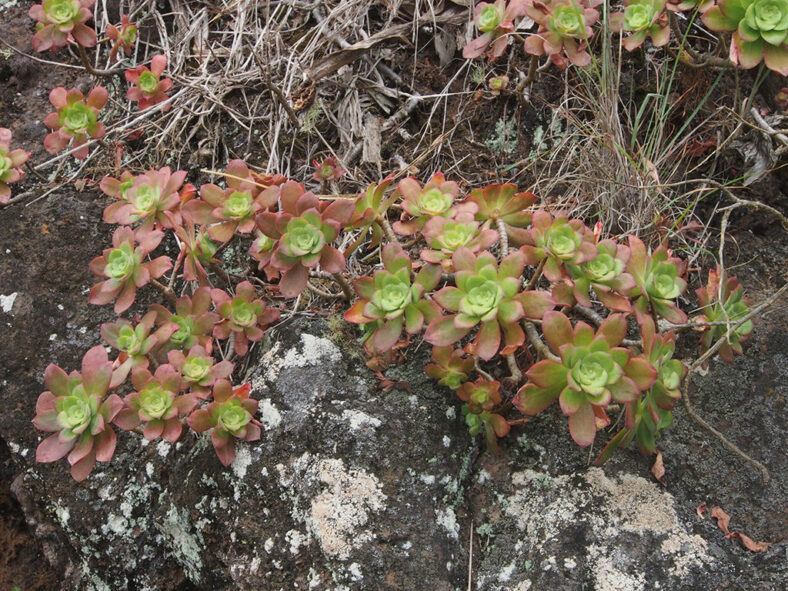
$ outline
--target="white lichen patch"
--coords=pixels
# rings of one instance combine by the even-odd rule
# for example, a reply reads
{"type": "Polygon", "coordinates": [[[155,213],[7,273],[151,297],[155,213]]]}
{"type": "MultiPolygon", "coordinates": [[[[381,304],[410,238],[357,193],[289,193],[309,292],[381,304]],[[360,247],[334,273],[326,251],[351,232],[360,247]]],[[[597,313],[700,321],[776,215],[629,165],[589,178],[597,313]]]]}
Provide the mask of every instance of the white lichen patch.
{"type": "Polygon", "coordinates": [[[248,468],[252,462],[252,457],[248,448],[240,446],[236,448],[236,455],[234,460],[231,465],[234,474],[239,480],[243,480],[247,473],[248,468]]]}
{"type": "Polygon", "coordinates": [[[157,445],[157,451],[159,456],[165,458],[169,453],[172,447],[172,444],[165,440],[161,440],[157,445]]]}
{"type": "Polygon", "coordinates": [[[199,532],[195,533],[191,532],[190,520],[188,512],[185,508],[181,514],[173,504],[169,509],[164,522],[160,524],[159,528],[162,533],[169,537],[171,541],[170,548],[176,559],[181,565],[192,580],[197,581],[201,580],[202,560],[202,537],[199,532]]]}
{"type": "Polygon", "coordinates": [[[357,431],[371,427],[374,428],[381,426],[381,421],[377,418],[357,410],[344,410],[341,416],[342,421],[346,422],[349,424],[351,431],[357,431]]]}
{"type": "Polygon", "coordinates": [[[289,544],[289,552],[294,555],[298,554],[301,546],[307,546],[309,543],[309,539],[306,534],[294,529],[293,529],[286,532],[285,537],[286,542],[289,544]]]}
{"type": "MultiPolygon", "coordinates": [[[[265,353],[260,364],[266,367],[265,378],[269,381],[273,381],[283,369],[298,367],[316,366],[339,362],[342,357],[340,350],[333,342],[325,338],[304,333],[300,335],[301,341],[301,347],[289,349],[282,355],[280,350],[281,346],[280,342],[275,343],[270,350],[265,353]]],[[[260,386],[253,381],[252,387],[260,386]]]]}
{"type": "Polygon", "coordinates": [[[15,292],[8,295],[4,295],[0,294],[0,308],[4,313],[9,314],[11,313],[14,303],[19,293],[15,292]]]}
{"type": "Polygon", "coordinates": [[[276,429],[281,424],[282,420],[281,414],[277,408],[272,404],[270,399],[266,398],[259,402],[259,409],[261,417],[260,421],[266,431],[276,429]]]}
{"type": "Polygon", "coordinates": [[[295,520],[305,523],[308,533],[316,539],[325,555],[338,560],[347,560],[355,549],[359,548],[373,539],[375,535],[365,527],[369,521],[371,514],[383,510],[386,497],[381,490],[381,485],[376,476],[361,469],[347,469],[341,459],[325,459],[313,456],[307,452],[290,464],[289,469],[281,464],[277,465],[281,485],[294,505],[292,516],[295,520]],[[303,507],[299,495],[293,493],[293,489],[299,489],[309,496],[307,508],[303,507]],[[321,490],[314,497],[310,491],[321,490]]]}
{"type": "MultiPolygon", "coordinates": [[[[559,540],[579,523],[584,523],[590,537],[586,546],[584,564],[593,578],[594,588],[598,591],[640,591],[647,588],[646,573],[641,570],[637,552],[632,553],[620,543],[622,531],[656,540],[670,565],[666,574],[681,580],[695,567],[705,568],[714,561],[708,552],[708,544],[699,536],[691,534],[679,523],[673,497],[642,477],[630,475],[611,480],[600,468],[591,468],[582,476],[587,486],[577,487],[577,475],[554,476],[529,470],[512,474],[512,482],[519,489],[513,496],[503,499],[502,506],[506,515],[515,519],[518,528],[527,533],[527,552],[550,540],[559,540]]],[[[577,556],[563,560],[563,568],[572,569],[577,566],[577,556]]],[[[551,569],[557,567],[554,556],[540,566],[551,569]]]]}
{"type": "Polygon", "coordinates": [[[456,540],[459,535],[459,527],[454,510],[450,506],[442,510],[436,510],[436,522],[445,529],[449,537],[456,540]]]}

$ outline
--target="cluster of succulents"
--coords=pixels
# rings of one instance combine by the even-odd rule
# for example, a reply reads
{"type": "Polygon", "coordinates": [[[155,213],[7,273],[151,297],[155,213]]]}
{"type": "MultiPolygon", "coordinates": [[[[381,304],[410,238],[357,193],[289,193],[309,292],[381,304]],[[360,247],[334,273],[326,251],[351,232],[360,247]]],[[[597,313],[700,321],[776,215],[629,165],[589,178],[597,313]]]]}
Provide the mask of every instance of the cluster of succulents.
{"type": "MultiPolygon", "coordinates": [[[[216,454],[224,466],[234,461],[237,440],[254,441],[263,435],[250,385],[233,383],[236,356],[243,358],[281,316],[287,300],[300,299],[308,288],[319,297],[345,297],[345,319],[359,326],[359,339],[378,367],[396,360],[396,352],[418,338],[433,347],[425,373],[456,393],[470,434],[483,434],[490,449],[522,419],[507,419],[512,407],[529,417],[558,401],[574,441],[587,447],[611,421],[607,413],[613,403],[624,407],[625,424],[599,458],[634,440],[642,453],[655,453],[658,433],[669,425],[686,370],[674,357],[676,334],[659,330],[659,318],[676,325],[688,321],[679,301],[687,286],[686,265],[663,244],[647,244],[631,235],[626,242],[602,237],[600,228],[537,205],[537,196],[510,183],[495,183],[466,192],[438,171],[423,184],[414,177],[372,183],[354,199],[317,194],[294,180],[256,172],[242,160],[232,160],[215,183],[188,184],[189,172],[166,167],[102,178],[100,189],[114,201],[104,209],[104,221],[116,225],[111,246],[89,264],[101,281],[90,290],[89,301],[97,306],[113,303],[118,319],[103,325],[100,332],[109,349],[97,345],[84,355],[81,371],[69,374],[53,364],[47,368],[33,423],[51,434],[38,447],[37,460],[50,463],[67,456],[75,480],[85,479],[97,461],[110,461],[116,445],[115,427],[176,443],[187,433],[209,432],[216,454]],[[233,241],[244,243],[258,268],[227,273],[220,252],[233,241]],[[129,318],[119,317],[134,307],[138,291],[155,287],[166,299],[129,318]],[[628,332],[639,332],[639,346],[623,346],[628,332]],[[325,293],[323,281],[339,283],[342,294],[325,293]],[[595,326],[576,320],[574,311],[596,318],[595,326]],[[165,245],[179,250],[175,260],[165,253],[165,245]],[[400,219],[389,220],[395,205],[400,219]]],[[[475,23],[481,34],[464,48],[464,57],[501,57],[526,16],[537,29],[523,39],[527,54],[547,57],[559,67],[590,65],[589,41],[599,20],[601,0],[498,0],[476,6],[475,23]]],[[[788,70],[786,0],[720,0],[700,5],[704,21],[712,30],[734,30],[730,60],[748,68],[763,60],[774,71],[788,70]]],[[[753,330],[739,281],[712,270],[707,286],[698,290],[702,351],[715,346],[728,362],[753,330]]],[[[99,85],[88,93],[57,87],[49,95],[55,110],[43,121],[52,131],[43,144],[53,154],[71,145],[75,158],[86,158],[91,140],[101,142],[106,130],[98,118],[110,95],[99,85]]],[[[46,0],[29,11],[38,22],[33,44],[39,52],[75,43],[82,57],[98,40],[88,24],[94,0],[46,0]]],[[[609,17],[630,52],[649,40],[656,47],[669,42],[668,12],[695,9],[697,2],[668,3],[664,0],[628,0],[622,12],[609,17]]],[[[162,77],[168,64],[165,55],[154,55],[149,64],[126,68],[127,98],[143,110],[168,100],[173,80],[162,77]]],[[[0,204],[10,200],[9,184],[20,180],[28,152],[10,149],[11,132],[0,128],[0,204]]],[[[131,57],[138,29],[125,15],[120,25],[106,28],[110,62],[131,57]]],[[[323,192],[346,172],[334,156],[317,161],[312,178],[323,192]]],[[[489,90],[499,94],[510,82],[505,75],[489,78],[489,90]]]]}
{"type": "MultiPolygon", "coordinates": [[[[649,39],[653,47],[663,47],[670,42],[670,13],[699,11],[704,24],[714,32],[732,32],[729,57],[731,62],[745,69],[754,67],[763,61],[768,68],[784,76],[788,74],[788,0],[710,0],[702,2],[695,0],[624,0],[624,11],[611,13],[608,19],[610,30],[621,35],[623,48],[633,52],[649,39]]],[[[602,0],[498,0],[493,5],[482,1],[476,5],[474,23],[480,34],[464,47],[463,57],[470,59],[482,56],[493,62],[504,54],[511,38],[522,40],[520,24],[531,22],[531,31],[527,33],[523,43],[524,52],[536,57],[545,56],[563,70],[570,64],[580,67],[590,66],[593,59],[587,48],[600,20],[600,7],[602,0]]],[[[500,93],[501,87],[494,77],[489,85],[493,95],[500,93]]]]}

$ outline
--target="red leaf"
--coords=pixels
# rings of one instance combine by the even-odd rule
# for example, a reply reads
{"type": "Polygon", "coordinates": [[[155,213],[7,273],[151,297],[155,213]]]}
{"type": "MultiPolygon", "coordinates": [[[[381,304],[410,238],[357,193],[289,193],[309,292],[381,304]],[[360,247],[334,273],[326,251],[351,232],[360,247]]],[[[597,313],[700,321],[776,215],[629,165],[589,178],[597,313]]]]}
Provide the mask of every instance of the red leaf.
{"type": "Polygon", "coordinates": [[[730,521],[730,516],[726,514],[722,508],[718,506],[714,506],[711,511],[711,517],[717,520],[719,528],[725,533],[729,533],[728,525],[730,521]]]}
{"type": "Polygon", "coordinates": [[[727,538],[738,538],[747,549],[753,552],[762,552],[766,550],[770,545],[770,543],[760,541],[756,542],[747,536],[739,532],[733,532],[725,536],[727,538]]]}

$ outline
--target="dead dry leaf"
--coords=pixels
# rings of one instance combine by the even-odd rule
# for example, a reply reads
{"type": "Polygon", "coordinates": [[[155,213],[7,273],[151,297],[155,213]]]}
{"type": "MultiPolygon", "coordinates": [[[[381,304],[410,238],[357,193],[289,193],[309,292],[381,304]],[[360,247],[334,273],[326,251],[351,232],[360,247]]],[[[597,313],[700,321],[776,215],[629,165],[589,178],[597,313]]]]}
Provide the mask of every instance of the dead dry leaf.
{"type": "Polygon", "coordinates": [[[663,462],[663,457],[660,451],[657,451],[655,461],[650,471],[657,481],[664,486],[668,486],[667,485],[663,478],[665,474],[665,470],[663,462]]]}
{"type": "Polygon", "coordinates": [[[711,517],[717,520],[718,526],[721,530],[727,534],[729,531],[728,526],[730,521],[730,517],[722,508],[718,506],[714,506],[711,511],[711,517]]]}
{"type": "Polygon", "coordinates": [[[705,513],[707,509],[707,504],[704,502],[697,507],[696,512],[698,514],[699,518],[704,519],[705,517],[705,513]]]}
{"type": "Polygon", "coordinates": [[[753,552],[762,552],[768,549],[771,543],[760,541],[756,542],[741,532],[733,532],[725,536],[727,538],[738,538],[747,549],[753,552]]]}

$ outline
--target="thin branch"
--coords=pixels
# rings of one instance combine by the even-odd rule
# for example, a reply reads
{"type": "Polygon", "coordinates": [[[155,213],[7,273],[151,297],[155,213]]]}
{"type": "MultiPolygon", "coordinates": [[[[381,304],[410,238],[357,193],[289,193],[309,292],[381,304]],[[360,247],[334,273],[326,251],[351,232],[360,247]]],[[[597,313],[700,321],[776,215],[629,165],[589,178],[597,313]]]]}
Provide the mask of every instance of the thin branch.
{"type": "Polygon", "coordinates": [[[766,485],[770,480],[770,476],[766,466],[749,456],[730,441],[721,433],[699,416],[692,406],[689,395],[690,378],[693,374],[699,368],[727,342],[731,334],[741,326],[776,301],[788,288],[788,282],[765,301],[751,311],[734,325],[730,327],[728,331],[716,341],[714,345],[710,348],[693,363],[688,370],[682,385],[683,394],[682,398],[685,409],[691,418],[698,424],[713,434],[729,449],[759,470],[766,485]]]}
{"type": "Polygon", "coordinates": [[[536,350],[540,357],[561,363],[561,359],[558,356],[554,355],[541,339],[537,332],[534,324],[529,321],[523,321],[524,328],[528,339],[531,344],[536,350]]]}
{"type": "Polygon", "coordinates": [[[505,224],[503,220],[499,218],[496,219],[496,224],[499,234],[500,247],[501,253],[501,257],[504,258],[509,254],[508,237],[505,224]]]}

